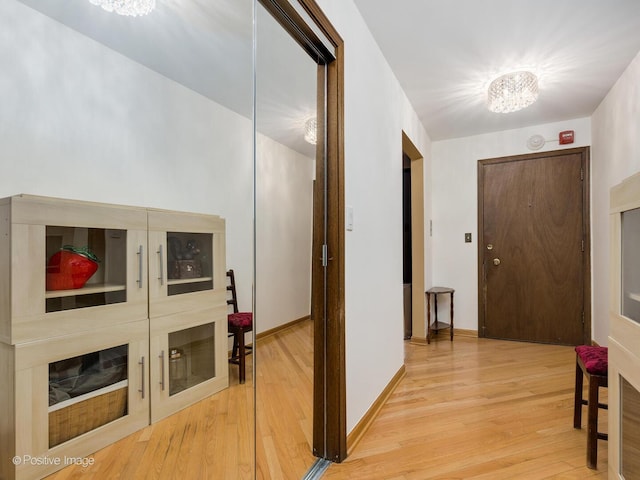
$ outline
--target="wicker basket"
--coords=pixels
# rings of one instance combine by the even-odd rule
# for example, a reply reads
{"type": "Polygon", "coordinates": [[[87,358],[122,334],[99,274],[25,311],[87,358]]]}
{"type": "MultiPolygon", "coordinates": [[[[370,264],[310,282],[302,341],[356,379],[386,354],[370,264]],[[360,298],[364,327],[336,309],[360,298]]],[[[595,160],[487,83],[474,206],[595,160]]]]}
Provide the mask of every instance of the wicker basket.
{"type": "Polygon", "coordinates": [[[128,388],[124,387],[101,395],[90,398],[49,413],[49,444],[50,448],[122,417],[126,414],[128,388]]]}

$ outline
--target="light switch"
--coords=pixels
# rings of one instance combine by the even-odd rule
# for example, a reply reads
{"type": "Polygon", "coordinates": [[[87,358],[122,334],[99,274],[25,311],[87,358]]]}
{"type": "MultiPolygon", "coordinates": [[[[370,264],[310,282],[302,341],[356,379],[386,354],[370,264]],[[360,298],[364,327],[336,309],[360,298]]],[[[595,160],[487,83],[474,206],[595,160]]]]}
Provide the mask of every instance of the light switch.
{"type": "Polygon", "coordinates": [[[346,209],[346,230],[349,231],[353,231],[354,225],[354,216],[353,207],[351,206],[347,206],[346,209]]]}
{"type": "Polygon", "coordinates": [[[472,233],[465,233],[465,243],[471,243],[472,241],[472,233]]]}

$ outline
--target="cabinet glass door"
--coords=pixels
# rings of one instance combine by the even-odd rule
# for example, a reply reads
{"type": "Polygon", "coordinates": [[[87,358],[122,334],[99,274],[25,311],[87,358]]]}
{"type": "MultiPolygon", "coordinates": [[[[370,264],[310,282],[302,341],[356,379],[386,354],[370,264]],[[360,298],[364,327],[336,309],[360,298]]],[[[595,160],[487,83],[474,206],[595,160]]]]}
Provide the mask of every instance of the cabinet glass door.
{"type": "Polygon", "coordinates": [[[204,233],[168,232],[166,240],[167,250],[166,260],[167,282],[167,296],[176,295],[213,289],[213,254],[212,250],[213,240],[213,234],[204,233]]]}
{"type": "Polygon", "coordinates": [[[128,385],[128,346],[126,344],[49,363],[49,448],[53,447],[127,415],[128,385]]]}
{"type": "Polygon", "coordinates": [[[627,211],[622,213],[622,260],[621,264],[622,272],[622,315],[640,324],[640,208],[627,211]]]}
{"type": "Polygon", "coordinates": [[[213,215],[149,209],[148,214],[149,287],[149,317],[153,319],[173,315],[179,315],[188,311],[199,310],[220,301],[225,291],[225,220],[219,216],[213,215]]]}
{"type": "Polygon", "coordinates": [[[127,278],[127,234],[126,230],[95,228],[46,226],[46,313],[52,312],[127,302],[126,284],[127,278]]]}
{"type": "Polygon", "coordinates": [[[171,396],[215,377],[215,323],[206,324],[174,332],[169,334],[168,368],[169,394],[171,396]]]}

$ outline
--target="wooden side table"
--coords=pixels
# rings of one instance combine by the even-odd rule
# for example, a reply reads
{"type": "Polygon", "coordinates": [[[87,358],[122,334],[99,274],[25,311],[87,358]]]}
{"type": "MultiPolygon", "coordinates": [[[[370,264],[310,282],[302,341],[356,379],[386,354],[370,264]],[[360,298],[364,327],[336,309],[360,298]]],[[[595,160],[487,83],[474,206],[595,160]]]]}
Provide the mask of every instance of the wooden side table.
{"type": "Polygon", "coordinates": [[[431,333],[433,330],[437,336],[438,330],[450,329],[450,340],[453,341],[454,329],[454,289],[447,287],[436,287],[431,288],[425,292],[427,303],[427,342],[430,343],[431,333]],[[440,322],[438,320],[438,308],[437,306],[438,294],[450,294],[450,323],[440,322]],[[434,303],[435,319],[433,325],[431,321],[431,308],[430,301],[432,294],[434,298],[434,303]]]}

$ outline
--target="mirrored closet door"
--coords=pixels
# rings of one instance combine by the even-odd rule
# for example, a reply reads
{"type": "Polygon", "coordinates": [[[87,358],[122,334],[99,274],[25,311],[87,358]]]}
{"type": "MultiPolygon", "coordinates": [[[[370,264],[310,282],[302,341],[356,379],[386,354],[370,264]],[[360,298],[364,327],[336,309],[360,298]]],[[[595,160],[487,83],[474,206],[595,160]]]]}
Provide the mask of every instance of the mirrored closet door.
{"type": "MultiPolygon", "coordinates": [[[[35,208],[9,232],[26,231],[30,243],[39,224],[49,243],[28,253],[35,270],[33,288],[41,293],[43,315],[14,318],[19,328],[12,337],[1,324],[0,353],[3,385],[19,384],[0,395],[3,434],[0,478],[77,477],[91,469],[102,478],[216,478],[255,479],[254,371],[249,360],[245,382],[240,384],[238,366],[227,361],[232,344],[227,335],[226,270],[234,269],[240,310],[251,312],[253,302],[254,242],[254,0],[156,0],[150,12],[118,12],[108,0],[3,0],[0,4],[0,103],[0,160],[3,173],[0,185],[0,198],[7,199],[23,194],[64,200],[81,213],[72,218],[63,211],[53,219],[49,208],[35,208]],[[45,286],[45,261],[70,244],[74,251],[90,248],[98,259],[98,270],[81,292],[66,284],[45,286]],[[66,387],[88,377],[97,387],[77,391],[79,400],[65,397],[66,387]],[[31,457],[47,467],[31,472],[31,457]],[[113,381],[93,382],[115,371],[113,381]],[[104,421],[91,424],[91,420],[105,411],[104,421]],[[127,226],[135,210],[135,227],[127,226]],[[66,457],[83,460],[65,464],[66,457]],[[163,222],[170,211],[173,221],[163,222]],[[78,430],[70,422],[85,425],[78,430]]],[[[1,241],[2,250],[12,253],[19,243],[1,241]]],[[[38,300],[24,309],[39,308],[38,300]]],[[[1,208],[11,209],[10,199],[1,208]]]]}
{"type": "Polygon", "coordinates": [[[259,478],[303,478],[318,457],[327,457],[324,440],[327,423],[322,408],[324,380],[315,363],[324,357],[326,350],[316,342],[322,336],[316,333],[326,329],[326,267],[333,258],[327,251],[327,233],[329,221],[326,198],[328,185],[326,128],[327,106],[327,64],[335,60],[332,45],[298,1],[260,0],[256,12],[256,304],[257,329],[255,356],[257,369],[256,384],[256,467],[259,478]]]}
{"type": "MultiPolygon", "coordinates": [[[[145,11],[120,10],[113,0],[3,0],[0,4],[0,159],[3,175],[0,184],[0,207],[9,219],[0,238],[3,266],[28,265],[35,282],[26,282],[43,300],[14,302],[0,324],[0,360],[4,385],[19,385],[0,394],[1,430],[12,433],[3,444],[0,478],[78,478],[90,469],[104,478],[148,478],[149,472],[164,478],[301,478],[317,457],[338,458],[326,452],[326,430],[338,409],[326,409],[326,373],[316,374],[327,352],[313,347],[326,332],[327,276],[338,275],[340,247],[332,250],[328,229],[335,221],[328,213],[327,124],[333,124],[333,154],[339,151],[335,105],[333,123],[327,121],[327,67],[334,59],[331,45],[304,10],[298,0],[144,0],[145,11]],[[238,311],[253,315],[244,343],[252,347],[241,375],[239,364],[227,362],[234,345],[226,330],[228,269],[234,272],[238,311]],[[47,262],[63,251],[97,259],[97,273],[82,287],[65,283],[46,286],[47,262]],[[114,378],[79,393],[79,400],[66,397],[60,386],[104,376],[115,368],[114,378]],[[111,406],[100,401],[117,396],[119,407],[94,424],[88,420],[111,406]],[[37,206],[12,218],[16,197],[37,206]],[[84,427],[71,432],[67,408],[84,427]],[[15,315],[19,311],[34,312],[42,306],[43,314],[15,315]],[[31,458],[37,458],[38,472],[31,471],[31,458]],[[53,218],[51,208],[38,205],[59,205],[53,218]]],[[[4,269],[0,297],[8,299],[14,279],[4,269]]],[[[330,368],[343,376],[339,361],[330,368]]]]}

